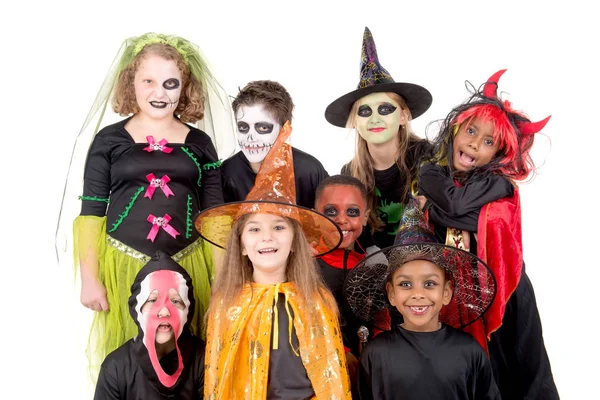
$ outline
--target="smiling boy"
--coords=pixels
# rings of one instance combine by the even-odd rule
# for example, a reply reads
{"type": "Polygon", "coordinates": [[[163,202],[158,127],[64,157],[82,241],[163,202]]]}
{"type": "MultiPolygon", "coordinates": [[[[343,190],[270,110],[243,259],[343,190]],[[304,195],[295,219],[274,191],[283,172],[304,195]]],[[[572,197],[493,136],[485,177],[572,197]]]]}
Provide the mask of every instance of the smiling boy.
{"type": "Polygon", "coordinates": [[[349,273],[345,286],[346,298],[353,312],[364,320],[373,321],[377,313],[384,309],[402,314],[403,322],[371,340],[361,353],[359,368],[359,389],[361,399],[470,399],[474,400],[501,399],[494,380],[490,362],[485,351],[472,336],[459,330],[480,318],[490,306],[495,296],[495,281],[488,266],[471,253],[438,243],[415,200],[410,201],[405,211],[393,246],[384,249],[365,258],[349,273]],[[374,257],[388,261],[384,263],[371,261],[374,257]]]}

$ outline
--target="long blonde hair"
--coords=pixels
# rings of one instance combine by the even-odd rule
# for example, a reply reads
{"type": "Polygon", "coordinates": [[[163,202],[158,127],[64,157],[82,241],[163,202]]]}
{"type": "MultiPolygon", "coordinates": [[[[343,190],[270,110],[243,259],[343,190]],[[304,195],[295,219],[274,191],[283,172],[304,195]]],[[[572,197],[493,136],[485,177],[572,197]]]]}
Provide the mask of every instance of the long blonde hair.
{"type": "MultiPolygon", "coordinates": [[[[370,211],[368,221],[372,231],[382,229],[384,224],[378,217],[377,208],[376,184],[373,163],[373,159],[369,152],[367,142],[357,131],[356,138],[355,157],[351,160],[349,168],[350,174],[361,181],[365,186],[367,190],[367,206],[370,211]]],[[[392,100],[398,104],[403,111],[409,116],[405,125],[400,125],[397,136],[398,142],[398,146],[396,154],[396,165],[405,178],[405,183],[402,193],[402,202],[405,203],[410,192],[412,178],[411,173],[411,167],[407,162],[407,151],[416,143],[422,141],[412,130],[410,126],[411,114],[404,100],[400,95],[390,92],[385,92],[392,100]]],[[[346,126],[347,128],[356,129],[360,99],[353,104],[350,112],[346,126]]]]}
{"type": "MultiPolygon", "coordinates": [[[[285,217],[286,221],[293,227],[293,240],[290,253],[287,260],[286,273],[286,281],[294,283],[298,296],[302,302],[305,310],[309,311],[309,318],[319,318],[315,306],[319,301],[329,307],[333,315],[338,315],[338,308],[322,279],[316,262],[301,226],[296,220],[285,217]]],[[[244,227],[251,214],[246,214],[237,220],[234,224],[229,235],[226,254],[222,265],[212,286],[212,296],[207,315],[214,313],[218,307],[225,310],[234,305],[245,284],[252,282],[253,268],[248,257],[242,254],[241,236],[244,227]]]]}

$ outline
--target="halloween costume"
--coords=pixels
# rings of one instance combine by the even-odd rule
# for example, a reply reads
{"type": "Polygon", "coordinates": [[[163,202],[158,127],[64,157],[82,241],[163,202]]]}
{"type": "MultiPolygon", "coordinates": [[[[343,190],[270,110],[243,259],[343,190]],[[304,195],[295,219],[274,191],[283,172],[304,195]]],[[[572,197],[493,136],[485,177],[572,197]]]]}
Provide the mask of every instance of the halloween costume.
{"type": "MultiPolygon", "coordinates": [[[[318,184],[324,179],[329,176],[322,164],[313,156],[298,149],[292,147],[292,152],[294,163],[294,170],[296,190],[296,204],[309,208],[313,208],[315,201],[315,194],[318,184]]],[[[225,202],[241,201],[244,200],[254,185],[257,175],[252,169],[242,150],[230,158],[224,161],[221,168],[223,176],[223,193],[225,202]]]]}
{"type": "Polygon", "coordinates": [[[338,248],[332,252],[317,259],[321,269],[321,274],[327,286],[332,293],[338,305],[340,312],[341,328],[344,346],[355,355],[359,355],[359,339],[357,335],[358,330],[364,322],[357,318],[352,312],[345,299],[343,289],[346,278],[351,269],[364,258],[364,254],[358,253],[352,250],[338,248]]]}
{"type": "MultiPolygon", "coordinates": [[[[190,324],[192,332],[200,335],[201,319],[208,304],[213,270],[211,249],[193,229],[192,217],[200,210],[223,202],[218,154],[209,135],[214,135],[213,128],[218,128],[215,105],[219,103],[219,86],[196,46],[182,38],[151,33],[125,40],[85,122],[75,145],[57,231],[57,250],[59,257],[72,248],[76,267],[81,260],[91,255],[98,266],[98,278],[106,289],[109,311],[95,313],[88,350],[93,376],[95,369],[107,354],[135,335],[137,330],[128,315],[126,299],[136,274],[157,250],[162,250],[183,266],[193,278],[197,312],[190,324]],[[136,143],[125,127],[131,117],[108,126],[98,132],[107,105],[119,76],[145,47],[157,43],[166,44],[177,50],[189,67],[190,75],[185,80],[198,82],[202,89],[205,102],[203,125],[207,132],[188,125],[189,131],[183,143],[168,143],[165,139],[148,135],[145,143],[136,143]],[[73,200],[81,200],[80,213],[73,223],[73,242],[66,232],[66,226],[72,222],[73,200]],[[85,159],[85,168],[78,168],[77,163],[85,159]],[[84,159],[80,154],[84,149],[88,152],[84,159]],[[82,180],[77,174],[84,170],[82,180]]],[[[227,111],[222,102],[225,117],[227,111]]]]}
{"type": "MultiPolygon", "coordinates": [[[[275,284],[246,283],[230,308],[224,310],[218,306],[208,316],[206,365],[205,396],[212,399],[258,399],[275,398],[298,399],[312,398],[321,399],[350,399],[350,394],[343,347],[337,319],[317,295],[312,310],[318,310],[316,318],[310,318],[311,314],[298,296],[293,281],[275,284]]],[[[213,243],[223,245],[234,220],[248,213],[265,213],[292,218],[299,222],[309,242],[315,242],[321,254],[326,254],[341,244],[342,236],[336,224],[323,215],[295,204],[294,176],[291,147],[286,141],[292,130],[287,122],[262,164],[255,185],[244,201],[203,210],[196,220],[196,227],[204,238],[213,243]]],[[[328,293],[324,293],[325,298],[333,302],[328,293]]]]}
{"type": "MultiPolygon", "coordinates": [[[[544,344],[541,323],[532,286],[524,270],[519,191],[501,174],[493,174],[482,167],[465,176],[459,173],[460,183],[456,180],[456,176],[449,166],[426,164],[421,167],[419,174],[419,193],[425,195],[428,200],[425,207],[439,239],[450,245],[458,246],[477,255],[487,263],[493,271],[498,283],[498,294],[488,313],[480,320],[465,329],[479,339],[481,346],[489,352],[495,378],[503,398],[516,399],[559,399],[553,379],[550,364],[544,344]],[[465,246],[462,230],[470,232],[470,248],[465,246]]],[[[501,101],[496,95],[496,87],[503,70],[490,77],[481,93],[475,93],[469,101],[460,107],[461,112],[469,108],[486,104],[492,104],[503,112],[514,127],[519,146],[531,135],[543,128],[549,117],[538,123],[533,123],[511,109],[510,103],[501,101]]],[[[511,157],[521,157],[520,151],[508,149],[505,153],[515,152],[511,157]]],[[[452,165],[452,155],[449,151],[448,165],[452,165]]],[[[452,149],[452,141],[447,145],[452,149]]]]}
{"type": "Polygon", "coordinates": [[[184,400],[189,399],[201,399],[203,395],[204,362],[204,343],[190,333],[189,326],[194,310],[193,286],[191,278],[184,269],[171,259],[166,253],[157,252],[136,276],[129,301],[130,313],[138,328],[138,335],[108,355],[102,365],[96,388],[94,400],[144,400],[176,398],[184,400]],[[156,352],[155,337],[158,325],[170,323],[176,338],[175,349],[159,359],[156,352]],[[184,311],[179,309],[168,299],[168,292],[171,288],[176,290],[185,305],[184,311]],[[142,313],[141,309],[153,290],[158,290],[158,297],[150,309],[142,313]],[[158,316],[159,311],[165,306],[169,311],[169,316],[158,316]]]}
{"type": "MultiPolygon", "coordinates": [[[[432,97],[429,91],[423,87],[412,83],[396,82],[385,68],[380,64],[372,35],[369,29],[365,28],[361,52],[361,59],[360,76],[358,88],[337,99],[328,106],[325,112],[325,117],[332,125],[345,128],[353,105],[358,100],[373,93],[384,92],[396,93],[404,99],[413,119],[423,114],[430,106],[432,102],[432,97]]],[[[374,170],[374,187],[369,187],[369,182],[363,182],[369,191],[374,192],[376,199],[377,216],[385,225],[381,231],[376,231],[372,237],[366,228],[359,240],[362,247],[366,249],[373,245],[382,248],[392,245],[407,198],[403,191],[407,178],[396,164],[385,170],[374,170]]],[[[415,176],[419,161],[430,149],[429,143],[425,140],[417,140],[413,138],[409,138],[408,146],[404,155],[411,178],[415,176]]],[[[351,175],[350,162],[342,168],[341,173],[351,175]]]]}
{"type": "Polygon", "coordinates": [[[369,399],[404,398],[410,399],[424,398],[441,399],[446,398],[499,399],[498,389],[493,381],[491,367],[485,353],[474,338],[457,331],[480,319],[492,304],[495,294],[495,280],[486,264],[470,253],[437,242],[416,201],[412,200],[405,209],[394,245],[367,257],[350,272],[345,284],[346,297],[354,313],[362,319],[376,323],[375,317],[385,309],[392,313],[398,313],[397,309],[389,304],[385,284],[396,269],[413,260],[426,260],[445,270],[451,277],[453,293],[450,303],[442,307],[439,317],[443,324],[441,329],[433,332],[413,332],[396,325],[381,328],[388,331],[377,336],[367,344],[361,355],[361,367],[359,374],[361,398],[369,399]],[[388,262],[370,262],[370,258],[383,256],[388,262]]]}

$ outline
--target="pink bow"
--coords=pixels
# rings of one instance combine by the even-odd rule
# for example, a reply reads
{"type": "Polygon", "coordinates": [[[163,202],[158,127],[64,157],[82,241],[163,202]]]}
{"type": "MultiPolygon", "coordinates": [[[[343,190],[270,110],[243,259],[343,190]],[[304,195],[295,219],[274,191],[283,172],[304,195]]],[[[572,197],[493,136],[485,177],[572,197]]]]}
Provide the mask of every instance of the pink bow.
{"type": "Polygon", "coordinates": [[[172,152],[172,148],[166,146],[167,142],[164,138],[162,139],[157,143],[155,143],[153,136],[150,135],[146,137],[146,138],[149,145],[143,149],[148,152],[158,151],[161,151],[168,154],[172,152]]]}
{"type": "Polygon", "coordinates": [[[171,218],[168,214],[165,214],[164,217],[156,217],[152,214],[148,214],[147,221],[153,224],[152,228],[146,238],[154,242],[159,230],[161,227],[169,234],[174,238],[179,234],[174,228],[169,225],[171,218]]]}
{"type": "Polygon", "coordinates": [[[144,197],[152,199],[156,188],[160,187],[167,198],[172,195],[174,196],[174,194],[168,186],[167,184],[171,179],[166,175],[159,179],[157,179],[153,173],[151,173],[145,176],[150,183],[150,184],[146,191],[144,197]]]}

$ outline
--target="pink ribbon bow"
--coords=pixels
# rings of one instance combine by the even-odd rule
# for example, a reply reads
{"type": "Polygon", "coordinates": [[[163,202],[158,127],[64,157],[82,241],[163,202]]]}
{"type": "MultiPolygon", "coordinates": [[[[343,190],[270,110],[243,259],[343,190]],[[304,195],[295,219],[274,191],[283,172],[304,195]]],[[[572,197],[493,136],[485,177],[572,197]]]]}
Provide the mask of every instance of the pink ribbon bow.
{"type": "Polygon", "coordinates": [[[166,146],[167,142],[164,138],[162,139],[157,143],[155,143],[153,136],[150,135],[146,137],[146,138],[149,145],[142,150],[144,150],[148,152],[159,151],[161,151],[168,154],[172,152],[172,148],[166,146]]]}
{"type": "Polygon", "coordinates": [[[157,179],[153,173],[149,173],[146,177],[150,184],[146,191],[144,197],[152,199],[153,196],[156,189],[160,187],[167,198],[172,195],[173,196],[175,195],[168,186],[167,183],[170,182],[170,178],[166,175],[159,179],[157,179]]]}
{"type": "Polygon", "coordinates": [[[147,239],[150,239],[153,243],[161,227],[169,234],[174,238],[180,234],[174,228],[169,225],[171,218],[168,214],[165,214],[164,217],[156,217],[152,214],[148,214],[147,221],[153,225],[148,235],[147,234],[147,239]]]}

